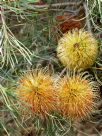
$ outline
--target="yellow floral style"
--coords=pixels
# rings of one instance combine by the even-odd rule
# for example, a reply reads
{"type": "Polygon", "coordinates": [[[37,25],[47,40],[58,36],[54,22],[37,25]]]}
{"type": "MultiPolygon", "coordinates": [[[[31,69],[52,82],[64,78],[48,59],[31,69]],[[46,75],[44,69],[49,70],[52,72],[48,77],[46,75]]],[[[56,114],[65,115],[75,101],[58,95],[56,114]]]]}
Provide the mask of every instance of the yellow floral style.
{"type": "Polygon", "coordinates": [[[63,37],[59,40],[57,50],[57,55],[59,59],[62,63],[62,64],[68,68],[73,69],[86,69],[91,67],[94,63],[98,55],[98,44],[96,40],[92,35],[92,34],[88,32],[81,29],[80,30],[74,29],[76,30],[69,31],[63,35],[63,37]]]}

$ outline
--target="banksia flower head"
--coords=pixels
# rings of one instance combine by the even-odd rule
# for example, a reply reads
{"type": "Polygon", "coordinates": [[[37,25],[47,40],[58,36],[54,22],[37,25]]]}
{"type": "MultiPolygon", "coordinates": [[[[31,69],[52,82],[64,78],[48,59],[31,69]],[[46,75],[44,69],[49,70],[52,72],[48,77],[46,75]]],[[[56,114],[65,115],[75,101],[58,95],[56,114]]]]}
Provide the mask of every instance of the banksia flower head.
{"type": "Polygon", "coordinates": [[[95,82],[88,79],[87,78],[91,77],[87,75],[84,76],[80,74],[74,75],[74,74],[71,76],[65,76],[59,80],[57,88],[58,90],[59,107],[61,114],[65,117],[67,117],[73,120],[81,119],[85,119],[83,118],[88,117],[95,107],[96,103],[95,100],[97,96],[98,87],[95,82]]]}
{"type": "Polygon", "coordinates": [[[32,71],[31,71],[27,73],[20,79],[18,88],[17,89],[17,94],[19,98],[21,101],[26,103],[25,105],[26,107],[26,104],[29,106],[34,115],[41,116],[39,117],[44,118],[48,113],[49,115],[51,111],[55,110],[56,99],[56,95],[55,92],[52,78],[49,73],[46,70],[42,69],[38,70],[40,69],[32,71]]]}
{"type": "Polygon", "coordinates": [[[57,55],[60,60],[67,68],[72,69],[74,70],[75,68],[80,69],[86,69],[92,66],[94,63],[97,57],[98,53],[98,44],[96,40],[94,38],[91,33],[88,32],[81,29],[80,30],[74,29],[76,30],[69,31],[68,33],[64,34],[62,38],[59,40],[57,50],[57,55]]]}

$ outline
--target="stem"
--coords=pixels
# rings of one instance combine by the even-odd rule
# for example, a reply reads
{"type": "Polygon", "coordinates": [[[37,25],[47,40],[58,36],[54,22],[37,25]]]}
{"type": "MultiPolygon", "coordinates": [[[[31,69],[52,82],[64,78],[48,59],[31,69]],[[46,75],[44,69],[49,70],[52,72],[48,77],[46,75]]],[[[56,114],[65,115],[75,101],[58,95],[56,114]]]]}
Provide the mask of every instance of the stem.
{"type": "Polygon", "coordinates": [[[68,136],[76,136],[76,133],[73,126],[72,125],[68,134],[68,136]]]}
{"type": "Polygon", "coordinates": [[[85,2],[83,5],[85,10],[86,22],[87,28],[89,32],[92,32],[91,27],[90,21],[88,8],[85,2]]]}
{"type": "MultiPolygon", "coordinates": [[[[78,2],[64,2],[60,3],[46,4],[40,5],[36,5],[32,3],[27,4],[29,5],[28,8],[28,10],[30,5],[30,9],[32,7],[33,8],[51,8],[49,7],[53,8],[67,6],[74,6],[72,5],[80,6],[78,5],[82,4],[82,0],[78,2]]],[[[2,3],[4,2],[0,3],[0,5],[4,4],[2,3]]]]}
{"type": "Polygon", "coordinates": [[[73,125],[74,123],[71,119],[70,122],[70,129],[67,136],[76,136],[76,130],[75,132],[73,125]]]}

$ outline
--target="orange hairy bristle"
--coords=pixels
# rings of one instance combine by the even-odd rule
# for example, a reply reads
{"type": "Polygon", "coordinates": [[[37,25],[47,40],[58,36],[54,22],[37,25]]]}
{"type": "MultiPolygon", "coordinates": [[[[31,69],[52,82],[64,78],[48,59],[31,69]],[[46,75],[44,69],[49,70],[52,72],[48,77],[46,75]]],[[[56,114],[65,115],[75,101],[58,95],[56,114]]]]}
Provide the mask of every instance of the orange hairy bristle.
{"type": "Polygon", "coordinates": [[[89,116],[93,109],[95,105],[94,100],[96,96],[96,94],[94,92],[98,90],[98,88],[99,87],[95,86],[95,82],[90,81],[85,79],[86,78],[83,78],[78,75],[70,77],[66,76],[61,79],[60,80],[58,83],[58,90],[59,94],[58,92],[59,100],[59,106],[60,112],[61,112],[63,116],[68,117],[72,119],[83,119],[88,116],[89,116]]]}
{"type": "Polygon", "coordinates": [[[39,115],[43,117],[50,113],[51,111],[55,110],[56,96],[54,88],[53,81],[50,75],[44,70],[35,70],[30,72],[29,72],[22,77],[19,82],[19,85],[17,89],[17,94],[20,100],[26,103],[30,108],[35,115],[39,115]]]}

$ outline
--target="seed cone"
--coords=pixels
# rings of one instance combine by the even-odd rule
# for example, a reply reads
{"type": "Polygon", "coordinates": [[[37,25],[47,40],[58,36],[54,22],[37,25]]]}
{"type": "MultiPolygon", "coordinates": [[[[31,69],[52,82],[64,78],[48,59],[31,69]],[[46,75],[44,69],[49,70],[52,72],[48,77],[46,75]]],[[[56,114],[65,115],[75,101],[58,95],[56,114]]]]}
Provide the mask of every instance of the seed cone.
{"type": "Polygon", "coordinates": [[[76,30],[69,31],[68,33],[64,34],[62,38],[59,40],[57,50],[57,55],[59,59],[62,63],[65,66],[70,69],[74,69],[73,70],[76,68],[77,69],[86,69],[91,67],[94,63],[97,57],[98,53],[98,44],[96,40],[94,38],[91,33],[88,32],[81,29],[80,30],[74,29],[76,30]]]}
{"type": "Polygon", "coordinates": [[[25,106],[27,106],[28,105],[32,111],[34,115],[39,115],[37,116],[45,117],[48,113],[49,115],[51,111],[55,110],[56,98],[56,96],[54,88],[53,81],[49,73],[44,70],[40,70],[42,69],[38,70],[31,71],[27,73],[20,79],[19,84],[17,90],[17,94],[18,96],[21,101],[26,103],[25,106]]]}
{"type": "Polygon", "coordinates": [[[64,33],[68,32],[68,31],[76,28],[81,29],[83,27],[83,23],[82,22],[78,17],[79,16],[74,16],[70,14],[66,13],[67,14],[61,15],[56,17],[57,22],[59,23],[57,27],[58,27],[61,32],[64,33]]]}
{"type": "Polygon", "coordinates": [[[98,87],[94,81],[90,81],[90,80],[86,78],[89,78],[89,76],[85,76],[83,77],[79,74],[71,76],[65,76],[59,80],[57,89],[58,89],[59,108],[62,115],[66,117],[73,119],[71,120],[84,119],[86,116],[87,118],[95,107],[95,100],[97,95],[98,87]]]}

